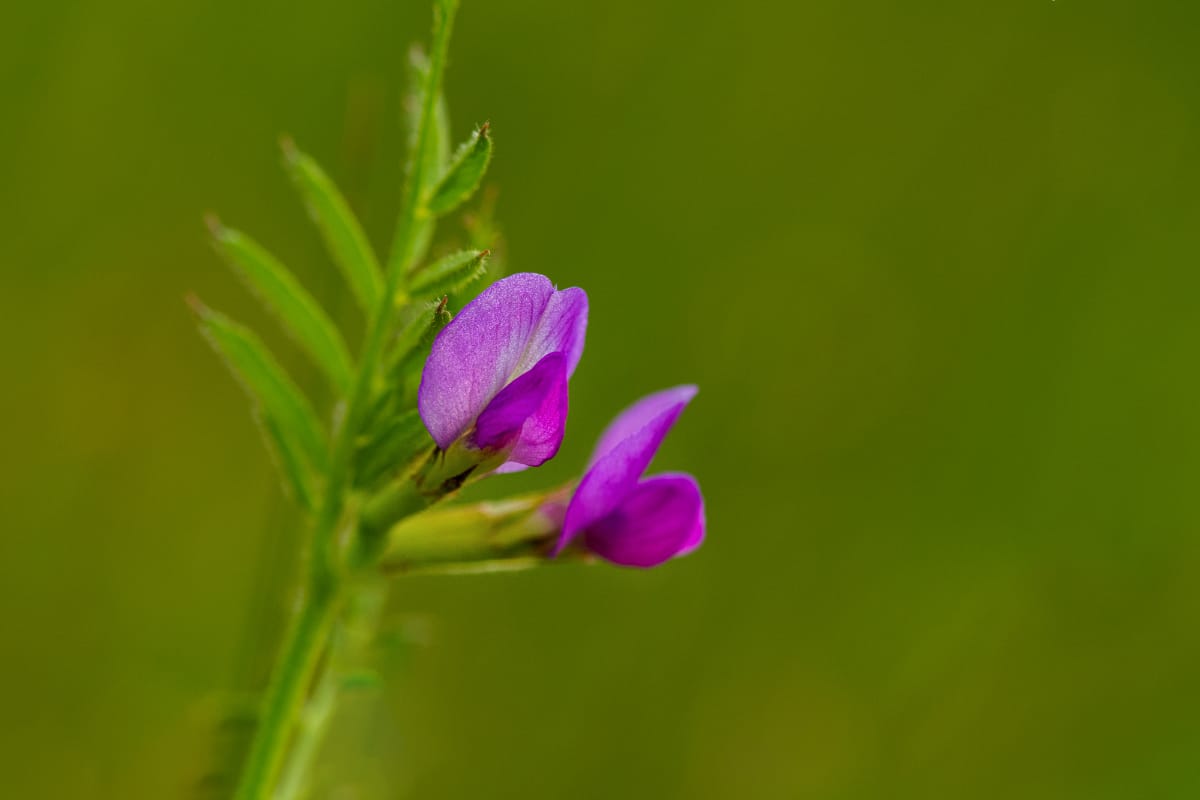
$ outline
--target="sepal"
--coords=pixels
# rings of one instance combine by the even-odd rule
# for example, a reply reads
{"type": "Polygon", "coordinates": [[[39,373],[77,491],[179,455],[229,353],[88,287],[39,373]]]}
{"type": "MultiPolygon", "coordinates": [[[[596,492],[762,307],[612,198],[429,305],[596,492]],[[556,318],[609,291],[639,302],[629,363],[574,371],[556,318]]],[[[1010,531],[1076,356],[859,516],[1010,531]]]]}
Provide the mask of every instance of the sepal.
{"type": "Polygon", "coordinates": [[[403,474],[411,470],[416,461],[428,453],[435,446],[425,428],[417,411],[413,409],[390,419],[368,440],[361,444],[358,452],[354,483],[358,487],[373,487],[390,474],[403,474]]]}
{"type": "Polygon", "coordinates": [[[437,185],[428,194],[423,204],[425,211],[434,216],[442,216],[451,212],[468,200],[478,188],[490,162],[492,154],[492,141],[489,133],[490,125],[486,122],[472,133],[471,137],[458,148],[437,185]]]}
{"type": "Polygon", "coordinates": [[[394,575],[422,571],[475,571],[528,566],[545,561],[557,533],[567,489],[563,488],[497,501],[431,511],[402,520],[388,530],[379,565],[383,572],[394,575]]]}
{"type": "Polygon", "coordinates": [[[463,289],[483,276],[486,271],[486,261],[491,254],[489,250],[462,250],[443,257],[423,268],[412,278],[410,292],[414,297],[431,298],[449,295],[456,295],[463,289]]]}

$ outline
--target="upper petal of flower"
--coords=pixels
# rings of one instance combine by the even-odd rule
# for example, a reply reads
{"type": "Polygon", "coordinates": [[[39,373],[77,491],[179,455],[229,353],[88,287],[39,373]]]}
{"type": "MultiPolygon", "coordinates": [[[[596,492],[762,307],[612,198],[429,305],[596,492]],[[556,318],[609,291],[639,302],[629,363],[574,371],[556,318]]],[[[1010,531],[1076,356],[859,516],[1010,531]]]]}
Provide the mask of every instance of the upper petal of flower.
{"type": "Polygon", "coordinates": [[[663,434],[672,425],[686,406],[699,391],[695,385],[681,385],[646,396],[622,411],[605,430],[600,437],[588,465],[594,464],[621,442],[628,438],[653,420],[666,414],[672,415],[663,434]]]}
{"type": "Polygon", "coordinates": [[[653,458],[663,439],[697,390],[693,386],[684,386],[650,395],[621,413],[602,436],[591,465],[581,480],[570,501],[556,552],[560,551],[577,535],[592,523],[609,515],[634,491],[639,479],[653,458]]]}
{"type": "Polygon", "coordinates": [[[702,541],[704,533],[704,505],[699,487],[693,476],[675,473],[655,476],[642,480],[613,512],[589,526],[584,535],[588,549],[607,560],[621,565],[637,567],[652,567],[694,549],[702,541]]]}
{"type": "Polygon", "coordinates": [[[587,298],[581,289],[570,289],[558,293],[548,278],[534,273],[518,273],[496,282],[470,303],[438,334],[424,369],[417,402],[423,421],[438,445],[444,449],[468,430],[491,400],[516,376],[525,373],[551,352],[562,352],[566,360],[566,372],[569,376],[582,352],[587,316],[587,298]]]}
{"type": "Polygon", "coordinates": [[[568,404],[566,358],[562,353],[555,352],[547,355],[529,370],[520,375],[499,392],[478,417],[472,444],[482,449],[500,449],[510,446],[509,463],[527,466],[539,466],[557,453],[564,435],[568,404]]]}
{"type": "Polygon", "coordinates": [[[562,352],[566,359],[566,374],[569,378],[574,372],[583,352],[588,318],[588,299],[584,290],[576,287],[554,292],[550,297],[514,374],[519,374],[526,371],[551,352],[562,352]]]}

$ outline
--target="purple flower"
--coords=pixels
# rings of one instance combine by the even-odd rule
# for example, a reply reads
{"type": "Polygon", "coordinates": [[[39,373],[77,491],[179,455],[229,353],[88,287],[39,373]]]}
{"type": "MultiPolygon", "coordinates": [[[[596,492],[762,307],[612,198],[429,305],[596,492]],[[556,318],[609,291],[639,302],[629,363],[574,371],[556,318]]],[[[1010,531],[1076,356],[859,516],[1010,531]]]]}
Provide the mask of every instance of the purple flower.
{"type": "Polygon", "coordinates": [[[601,436],[587,469],[567,506],[555,555],[581,535],[587,549],[607,560],[624,566],[651,567],[698,548],[705,536],[705,505],[695,478],[685,473],[666,473],[645,478],[641,477],[671,427],[698,390],[693,386],[681,386],[649,395],[622,412],[601,436]]]}
{"type": "Polygon", "coordinates": [[[567,383],[580,358],[584,345],[588,308],[586,293],[577,287],[558,291],[547,277],[532,273],[519,273],[497,281],[463,309],[437,336],[425,366],[418,395],[418,408],[427,429],[443,451],[462,438],[467,448],[504,455],[506,460],[497,471],[510,472],[542,464],[557,453],[563,437],[568,406],[567,383]]]}

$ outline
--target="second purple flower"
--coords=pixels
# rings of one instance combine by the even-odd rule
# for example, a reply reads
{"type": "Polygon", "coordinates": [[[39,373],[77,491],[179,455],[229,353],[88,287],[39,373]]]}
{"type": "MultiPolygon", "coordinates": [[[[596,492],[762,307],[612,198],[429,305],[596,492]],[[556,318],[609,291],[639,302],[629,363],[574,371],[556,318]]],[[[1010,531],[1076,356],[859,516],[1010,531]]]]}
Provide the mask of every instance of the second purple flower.
{"type": "Polygon", "coordinates": [[[615,564],[637,567],[653,567],[697,549],[704,541],[706,525],[703,497],[695,477],[684,473],[669,473],[642,477],[662,442],[698,389],[686,384],[649,395],[623,411],[602,434],[589,465],[566,506],[557,543],[552,551],[556,555],[579,538],[586,549],[615,564]]]}

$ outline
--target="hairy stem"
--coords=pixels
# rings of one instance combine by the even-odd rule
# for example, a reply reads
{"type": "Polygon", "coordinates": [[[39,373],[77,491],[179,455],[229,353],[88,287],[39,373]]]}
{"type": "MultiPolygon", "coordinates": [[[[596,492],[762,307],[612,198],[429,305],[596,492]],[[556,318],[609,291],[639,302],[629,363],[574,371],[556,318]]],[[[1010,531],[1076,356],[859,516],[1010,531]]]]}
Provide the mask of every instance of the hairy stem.
{"type": "Polygon", "coordinates": [[[333,584],[313,587],[304,596],[298,613],[292,620],[270,682],[255,739],[243,770],[242,777],[236,796],[237,800],[260,800],[271,796],[273,786],[294,729],[338,613],[341,601],[340,589],[333,584]]]}
{"type": "Polygon", "coordinates": [[[327,667],[322,675],[310,701],[303,707],[295,735],[295,741],[279,784],[277,795],[278,800],[300,800],[309,789],[308,783],[315,757],[322,743],[336,705],[339,677],[335,669],[327,667]]]}
{"type": "MultiPolygon", "coordinates": [[[[456,0],[445,0],[435,5],[432,56],[424,103],[419,122],[415,153],[411,163],[391,261],[387,266],[380,305],[370,317],[356,375],[346,402],[346,411],[333,443],[324,492],[312,533],[309,587],[287,634],[269,684],[260,721],[235,797],[239,800],[265,800],[272,797],[285,756],[295,737],[296,726],[313,684],[342,604],[346,576],[337,555],[337,533],[345,513],[356,440],[368,409],[387,335],[394,319],[394,302],[406,269],[404,254],[408,252],[419,208],[422,164],[419,156],[429,135],[446,57],[456,0]]],[[[358,520],[347,520],[355,528],[358,520]]]]}
{"type": "Polygon", "coordinates": [[[417,227],[424,176],[424,152],[431,135],[445,66],[450,35],[459,0],[445,0],[434,4],[434,25],[427,83],[424,91],[417,129],[409,159],[409,165],[402,200],[402,204],[387,269],[391,291],[384,294],[390,304],[401,282],[412,265],[405,263],[409,257],[413,237],[417,227]]]}
{"type": "MultiPolygon", "coordinates": [[[[393,259],[386,269],[384,285],[379,307],[370,319],[355,381],[352,387],[342,425],[335,440],[331,457],[324,504],[320,513],[315,542],[316,559],[332,561],[333,537],[343,506],[350,475],[350,463],[355,447],[355,441],[369,406],[373,387],[387,334],[393,321],[395,297],[405,271],[402,255],[393,259]]],[[[407,252],[415,224],[415,216],[418,210],[422,166],[420,154],[431,129],[436,97],[440,89],[456,2],[435,5],[432,55],[424,106],[421,112],[416,145],[412,159],[393,247],[393,254],[407,252]]]]}

